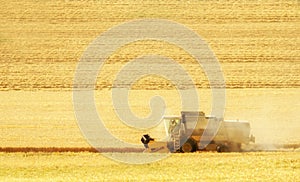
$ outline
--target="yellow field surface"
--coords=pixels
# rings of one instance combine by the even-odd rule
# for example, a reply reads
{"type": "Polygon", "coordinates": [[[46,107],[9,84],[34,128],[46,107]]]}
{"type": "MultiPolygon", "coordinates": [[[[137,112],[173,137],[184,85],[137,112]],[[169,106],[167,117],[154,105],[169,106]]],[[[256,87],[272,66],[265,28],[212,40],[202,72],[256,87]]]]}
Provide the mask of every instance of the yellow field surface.
{"type": "MultiPolygon", "coordinates": [[[[260,181],[264,180],[271,181],[298,181],[300,178],[300,152],[293,152],[291,153],[232,153],[228,154],[208,153],[182,154],[174,154],[170,157],[156,163],[137,165],[128,165],[114,162],[96,153],[40,153],[36,154],[30,153],[10,153],[8,154],[0,153],[0,180],[15,181],[21,180],[24,181],[116,181],[197,181],[260,181]]],[[[122,154],[125,155],[148,155],[146,154],[136,154],[122,154]]]]}
{"type": "MultiPolygon", "coordinates": [[[[0,104],[1,113],[0,122],[0,146],[5,147],[89,147],[81,133],[75,116],[75,112],[73,108],[72,93],[68,91],[52,92],[54,91],[10,91],[8,92],[0,92],[0,98],[2,102],[0,104]]],[[[300,109],[299,100],[300,89],[268,89],[227,89],[226,98],[225,119],[236,119],[247,120],[251,123],[252,132],[256,137],[256,143],[272,143],[276,144],[281,143],[299,143],[300,139],[299,131],[300,127],[299,123],[300,117],[298,113],[300,109]]],[[[141,135],[147,133],[156,138],[163,138],[165,134],[163,123],[151,130],[140,130],[129,127],[121,122],[116,113],[116,112],[123,108],[117,108],[112,105],[111,90],[95,91],[95,103],[97,107],[99,115],[107,128],[113,135],[127,142],[140,144],[140,139],[141,135]]],[[[129,92],[129,105],[133,113],[140,117],[146,117],[150,112],[149,103],[152,97],[158,95],[162,97],[166,104],[166,115],[179,115],[182,108],[179,93],[173,90],[134,90],[129,92]]],[[[200,103],[200,109],[209,114],[211,107],[211,93],[209,89],[202,89],[198,91],[200,103]]],[[[111,143],[102,138],[102,143],[111,143]]]]}
{"type": "MultiPolygon", "coordinates": [[[[259,142],[293,143],[299,141],[299,118],[298,114],[299,106],[300,64],[299,59],[299,3],[295,1],[268,0],[263,2],[253,1],[191,1],[184,3],[177,1],[117,1],[113,3],[105,1],[8,1],[2,3],[0,14],[0,85],[1,111],[0,124],[1,146],[29,147],[62,146],[88,146],[77,125],[72,104],[72,85],[77,63],[90,42],[106,30],[125,21],[147,18],[165,19],[181,23],[199,34],[212,48],[220,62],[227,88],[236,88],[231,90],[227,89],[225,119],[242,119],[250,121],[259,142]]],[[[209,90],[203,89],[210,86],[201,68],[191,56],[174,45],[158,41],[140,41],[122,47],[109,57],[99,74],[96,87],[97,91],[95,101],[99,113],[112,133],[120,138],[133,143],[139,143],[139,136],[145,131],[131,131],[119,121],[115,113],[117,108],[112,108],[111,88],[116,75],[125,64],[139,56],[152,53],[169,57],[180,63],[193,80],[201,94],[201,109],[209,114],[211,99],[209,90]]],[[[130,102],[132,109],[136,115],[145,117],[150,112],[148,105],[150,98],[156,94],[162,95],[167,102],[167,114],[177,114],[181,111],[180,100],[172,84],[161,77],[144,77],[132,86],[137,92],[132,92],[130,102]]],[[[160,138],[163,128],[148,132],[160,138]]],[[[125,85],[130,80],[123,80],[125,85]]]]}
{"type": "MultiPolygon", "coordinates": [[[[263,88],[268,87],[283,88],[300,87],[299,36],[299,2],[290,0],[286,1],[277,0],[257,1],[190,1],[185,3],[178,1],[116,1],[112,3],[108,1],[29,1],[5,1],[0,8],[0,90],[13,90],[62,89],[69,90],[72,86],[73,77],[77,62],[89,43],[102,33],[112,27],[126,21],[147,18],[154,18],[171,20],[183,24],[197,33],[208,43],[221,63],[228,88],[263,88]]],[[[165,43],[155,41],[146,43],[142,41],[122,47],[112,55],[103,68],[97,82],[97,88],[111,88],[114,75],[119,69],[123,65],[131,59],[149,53],[158,54],[172,58],[183,65],[193,78],[198,88],[209,87],[199,65],[194,64],[192,57],[176,47],[165,43]]],[[[155,89],[165,89],[170,87],[160,80],[149,84],[147,78],[137,89],[154,88],[150,86],[156,84],[155,89]]]]}
{"type": "MultiPolygon", "coordinates": [[[[0,149],[8,147],[22,149],[30,147],[44,151],[52,147],[63,150],[87,148],[91,147],[84,135],[89,131],[81,132],[75,116],[72,99],[73,80],[77,64],[88,45],[102,33],[121,23],[139,19],[163,19],[178,22],[200,35],[209,45],[219,60],[226,83],[226,94],[225,119],[240,119],[249,121],[257,143],[264,144],[260,150],[275,150],[279,152],[227,153],[210,153],[175,154],[159,162],[140,165],[127,165],[110,160],[97,153],[87,152],[78,153],[66,152],[0,153],[0,181],[81,181],[147,181],[264,181],[300,181],[300,149],[277,149],[278,144],[300,144],[300,100],[300,39],[299,0],[283,0],[248,1],[244,0],[216,1],[184,1],[120,0],[116,1],[96,0],[48,0],[42,1],[26,0],[1,1],[0,12],[0,149]]],[[[94,92],[97,111],[110,133],[121,140],[141,146],[140,135],[147,133],[158,139],[165,136],[163,124],[148,130],[134,129],[121,122],[116,113],[124,108],[113,107],[112,89],[116,76],[125,65],[135,58],[149,54],[165,56],[180,64],[193,80],[200,98],[200,109],[209,115],[212,107],[212,100],[210,86],[203,69],[191,55],[175,45],[160,41],[147,40],[134,42],[117,49],[106,61],[99,73],[94,92]]],[[[133,83],[129,96],[130,109],[139,117],[146,117],[150,112],[149,102],[153,96],[159,95],[166,102],[166,115],[178,115],[182,109],[180,97],[173,84],[158,75],[144,77],[133,83]]],[[[111,142],[107,137],[97,138],[100,147],[124,147],[111,142]]],[[[120,155],[133,158],[138,155],[151,155],[146,153],[105,153],[109,155],[120,155]]],[[[139,73],[140,69],[137,64],[132,73],[139,73]]],[[[131,80],[121,80],[123,85],[128,85],[131,80]]],[[[166,71],[173,71],[171,66],[166,71]]]]}

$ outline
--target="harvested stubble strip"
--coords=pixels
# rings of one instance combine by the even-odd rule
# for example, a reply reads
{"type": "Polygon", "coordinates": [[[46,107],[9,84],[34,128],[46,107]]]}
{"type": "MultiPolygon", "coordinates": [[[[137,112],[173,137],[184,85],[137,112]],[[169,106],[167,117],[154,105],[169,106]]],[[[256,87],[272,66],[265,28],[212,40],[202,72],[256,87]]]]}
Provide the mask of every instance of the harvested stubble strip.
{"type": "Polygon", "coordinates": [[[100,148],[96,149],[91,147],[72,147],[74,148],[68,147],[70,148],[64,147],[0,147],[0,152],[5,152],[9,153],[18,152],[44,152],[48,153],[55,152],[91,152],[95,153],[100,152],[127,152],[125,153],[132,152],[141,152],[145,149],[139,148],[100,148]]]}

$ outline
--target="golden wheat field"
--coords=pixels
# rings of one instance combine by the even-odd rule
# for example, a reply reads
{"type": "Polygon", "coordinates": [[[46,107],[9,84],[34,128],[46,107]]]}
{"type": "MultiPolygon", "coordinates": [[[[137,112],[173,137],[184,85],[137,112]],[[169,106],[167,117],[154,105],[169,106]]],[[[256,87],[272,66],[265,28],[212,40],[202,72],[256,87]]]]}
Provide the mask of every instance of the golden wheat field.
{"type": "MultiPolygon", "coordinates": [[[[235,1],[139,1],[126,0],[112,1],[90,0],[40,1],[23,0],[19,1],[1,1],[0,14],[0,154],[0,181],[163,181],[300,181],[300,118],[299,114],[300,108],[300,39],[299,0],[235,1]],[[87,46],[102,33],[119,24],[139,19],[163,19],[180,23],[201,36],[211,48],[218,60],[226,83],[225,109],[224,114],[225,119],[234,119],[249,120],[252,132],[261,148],[256,152],[230,153],[201,152],[190,154],[173,154],[169,157],[155,163],[136,165],[124,164],[111,160],[92,150],[80,128],[75,116],[72,90],[76,67],[87,46]]],[[[104,124],[111,134],[123,141],[134,144],[141,148],[140,138],[142,134],[148,133],[158,139],[165,136],[163,123],[151,129],[138,129],[129,127],[120,121],[117,112],[123,109],[114,106],[112,92],[118,73],[134,59],[144,55],[154,54],[167,57],[179,64],[192,79],[199,97],[200,109],[209,114],[212,109],[212,93],[208,79],[202,67],[198,64],[193,56],[177,46],[164,41],[140,40],[123,46],[112,53],[107,59],[99,72],[95,83],[94,98],[96,109],[104,124]]],[[[128,98],[130,108],[135,115],[145,118],[151,111],[149,102],[153,96],[160,96],[166,104],[165,115],[178,115],[183,108],[180,93],[171,81],[155,74],[141,78],[132,83],[128,98]]],[[[120,155],[124,157],[146,156],[151,154],[123,150],[105,154],[109,156],[120,155]]],[[[124,146],[112,144],[109,138],[104,137],[96,139],[101,143],[100,147],[121,148],[124,146]]],[[[131,74],[141,72],[149,67],[141,67],[137,64],[131,74]]],[[[172,72],[174,68],[161,65],[163,71],[172,72]]],[[[121,85],[130,85],[132,80],[121,80],[121,85]]]]}
{"type": "MultiPolygon", "coordinates": [[[[128,165],[112,161],[96,153],[37,153],[12,153],[6,154],[0,153],[1,164],[0,169],[0,180],[13,181],[45,181],[49,180],[54,181],[183,181],[277,181],[299,181],[300,164],[299,166],[300,157],[299,153],[229,153],[225,154],[211,153],[175,154],[164,160],[156,163],[137,165],[128,165]]],[[[142,154],[133,154],[137,156],[142,154]]]]}

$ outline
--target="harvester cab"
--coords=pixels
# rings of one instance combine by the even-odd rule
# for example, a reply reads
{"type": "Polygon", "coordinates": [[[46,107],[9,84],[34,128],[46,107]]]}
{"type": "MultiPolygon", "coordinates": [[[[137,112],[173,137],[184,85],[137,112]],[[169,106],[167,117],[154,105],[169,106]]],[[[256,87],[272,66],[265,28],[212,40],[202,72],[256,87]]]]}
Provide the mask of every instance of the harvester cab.
{"type": "Polygon", "coordinates": [[[168,139],[167,146],[170,149],[168,150],[175,152],[173,151],[179,150],[181,141],[185,132],[185,126],[183,122],[182,124],[182,120],[181,117],[177,116],[166,116],[168,117],[164,117],[163,120],[165,127],[166,135],[168,139]]]}
{"type": "Polygon", "coordinates": [[[177,131],[180,130],[182,122],[181,124],[181,118],[177,116],[166,116],[168,117],[164,117],[163,120],[165,126],[166,136],[170,137],[172,133],[177,131]]]}

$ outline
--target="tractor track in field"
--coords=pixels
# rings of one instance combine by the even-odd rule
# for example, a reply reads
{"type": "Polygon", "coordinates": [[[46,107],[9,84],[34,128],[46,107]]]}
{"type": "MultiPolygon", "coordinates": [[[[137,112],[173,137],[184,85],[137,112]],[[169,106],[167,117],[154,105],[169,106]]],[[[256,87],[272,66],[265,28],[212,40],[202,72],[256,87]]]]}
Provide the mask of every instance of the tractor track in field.
{"type": "Polygon", "coordinates": [[[127,152],[125,153],[132,152],[141,152],[145,149],[141,148],[98,148],[98,149],[90,147],[0,147],[0,152],[12,153],[15,152],[38,152],[53,153],[58,152],[56,153],[68,152],[72,152],[76,153],[83,152],[89,152],[93,153],[102,152],[120,152],[118,153],[127,152]]]}
{"type": "MultiPolygon", "coordinates": [[[[99,153],[97,152],[104,153],[108,153],[112,152],[121,153],[140,153],[144,151],[144,148],[96,148],[98,149],[91,147],[0,147],[0,152],[9,153],[19,152],[30,153],[28,152],[35,153],[41,152],[46,153],[57,153],[72,152],[77,153],[84,152],[99,153]]],[[[300,144],[253,144],[243,149],[243,152],[296,152],[300,152],[300,144]]],[[[200,152],[204,152],[206,151],[202,151],[200,152]]]]}

